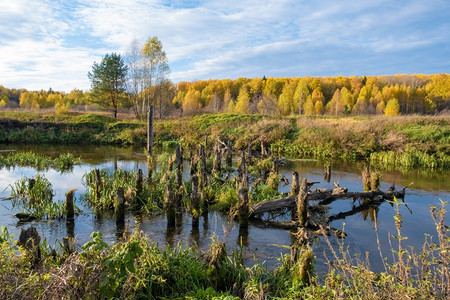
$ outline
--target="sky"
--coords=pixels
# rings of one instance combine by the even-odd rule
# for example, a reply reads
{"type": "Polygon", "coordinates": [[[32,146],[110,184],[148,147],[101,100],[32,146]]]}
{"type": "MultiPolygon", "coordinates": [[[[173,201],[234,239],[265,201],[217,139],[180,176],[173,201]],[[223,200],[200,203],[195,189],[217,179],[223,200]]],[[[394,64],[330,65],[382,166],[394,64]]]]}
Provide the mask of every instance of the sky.
{"type": "Polygon", "coordinates": [[[87,75],[94,62],[100,62],[105,54],[115,52],[125,57],[133,39],[137,39],[142,45],[150,37],[157,36],[162,43],[171,69],[170,78],[173,82],[246,77],[250,78],[261,77],[350,76],[398,74],[433,74],[450,72],[450,0],[351,0],[330,0],[312,1],[290,0],[212,0],[208,1],[128,0],[0,0],[0,85],[10,88],[25,88],[29,90],[50,89],[68,92],[75,88],[89,91],[90,83],[87,75]]]}

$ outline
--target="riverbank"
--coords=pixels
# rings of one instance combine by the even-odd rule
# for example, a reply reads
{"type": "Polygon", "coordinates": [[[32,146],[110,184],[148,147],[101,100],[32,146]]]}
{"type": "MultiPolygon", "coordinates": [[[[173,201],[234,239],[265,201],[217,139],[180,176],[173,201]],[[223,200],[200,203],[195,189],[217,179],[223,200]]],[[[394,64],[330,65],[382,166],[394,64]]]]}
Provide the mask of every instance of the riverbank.
{"type": "MultiPolygon", "coordinates": [[[[197,145],[207,137],[212,144],[216,139],[231,140],[234,149],[245,149],[251,143],[253,150],[260,150],[262,144],[271,149],[274,154],[288,156],[294,158],[315,158],[325,160],[341,159],[350,160],[369,160],[373,163],[411,167],[450,168],[450,116],[346,117],[316,117],[295,116],[291,117],[235,114],[204,114],[202,115],[159,120],[155,120],[154,126],[155,144],[164,147],[169,147],[179,143],[186,146],[197,145]]],[[[0,114],[0,143],[43,144],[101,144],[146,146],[146,123],[128,119],[116,120],[106,116],[95,114],[59,115],[40,115],[28,112],[1,113],[0,114]]]]}

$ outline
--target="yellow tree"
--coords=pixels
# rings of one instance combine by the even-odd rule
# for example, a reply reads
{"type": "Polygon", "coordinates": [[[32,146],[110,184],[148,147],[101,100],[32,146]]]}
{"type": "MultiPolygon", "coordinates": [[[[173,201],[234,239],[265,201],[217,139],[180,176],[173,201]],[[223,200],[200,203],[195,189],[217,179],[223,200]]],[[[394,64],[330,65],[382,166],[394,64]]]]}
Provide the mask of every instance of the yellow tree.
{"type": "Polygon", "coordinates": [[[224,96],[224,104],[223,108],[224,112],[233,112],[234,108],[234,101],[231,96],[231,92],[229,88],[228,87],[225,91],[224,96]],[[232,103],[232,107],[230,108],[233,110],[229,110],[229,106],[231,102],[232,103]]]}
{"type": "Polygon", "coordinates": [[[278,109],[280,113],[284,115],[288,115],[294,112],[294,105],[293,100],[295,91],[297,86],[297,82],[295,81],[291,81],[293,82],[287,83],[284,85],[282,93],[279,98],[278,103],[278,109]]]}
{"type": "Polygon", "coordinates": [[[258,113],[263,114],[275,114],[276,112],[277,105],[276,104],[276,97],[273,95],[265,95],[265,94],[260,98],[262,99],[258,102],[257,107],[258,113]]]}
{"type": "Polygon", "coordinates": [[[308,96],[306,101],[304,105],[304,111],[305,115],[314,115],[315,111],[314,102],[313,104],[312,97],[310,96],[308,96]]]}
{"type": "Polygon", "coordinates": [[[294,111],[299,112],[297,113],[301,115],[304,111],[303,107],[310,93],[308,86],[308,78],[300,78],[297,84],[296,90],[295,90],[293,99],[294,111]]]}
{"type": "Polygon", "coordinates": [[[382,100],[377,104],[376,109],[376,113],[379,114],[383,114],[383,113],[385,110],[385,104],[383,100],[382,100]]]}
{"type": "Polygon", "coordinates": [[[324,105],[323,104],[322,100],[318,100],[315,104],[314,108],[315,114],[319,115],[323,114],[324,105]]]}
{"type": "Polygon", "coordinates": [[[198,111],[200,104],[201,96],[199,90],[189,89],[184,99],[182,107],[183,108],[183,112],[188,114],[193,113],[198,111]]]}
{"type": "Polygon", "coordinates": [[[247,89],[245,86],[242,86],[239,92],[239,96],[238,94],[236,105],[234,109],[234,112],[238,113],[245,114],[249,113],[249,109],[250,99],[247,89]]]}
{"type": "Polygon", "coordinates": [[[388,116],[392,116],[399,115],[400,113],[400,106],[398,100],[395,98],[393,98],[388,101],[388,102],[385,109],[385,115],[388,116]]]}

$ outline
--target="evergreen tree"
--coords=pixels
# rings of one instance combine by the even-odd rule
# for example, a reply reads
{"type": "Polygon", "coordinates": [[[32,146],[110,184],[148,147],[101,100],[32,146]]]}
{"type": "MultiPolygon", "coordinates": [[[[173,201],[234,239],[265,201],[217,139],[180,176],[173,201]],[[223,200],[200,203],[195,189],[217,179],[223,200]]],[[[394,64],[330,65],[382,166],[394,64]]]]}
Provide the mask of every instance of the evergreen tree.
{"type": "Polygon", "coordinates": [[[106,54],[99,65],[95,61],[91,72],[88,73],[88,76],[91,81],[92,95],[93,97],[92,102],[96,103],[104,107],[112,107],[114,118],[117,118],[117,109],[126,102],[127,98],[125,94],[126,85],[127,67],[120,55],[113,53],[111,54],[106,54]]]}

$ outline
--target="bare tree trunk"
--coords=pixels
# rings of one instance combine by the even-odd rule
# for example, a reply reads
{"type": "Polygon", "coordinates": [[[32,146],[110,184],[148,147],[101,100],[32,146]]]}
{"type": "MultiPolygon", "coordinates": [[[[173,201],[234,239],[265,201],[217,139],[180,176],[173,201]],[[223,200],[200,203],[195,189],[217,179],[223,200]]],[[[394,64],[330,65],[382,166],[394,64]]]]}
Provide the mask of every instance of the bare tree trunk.
{"type": "Polygon", "coordinates": [[[151,105],[149,110],[148,117],[148,121],[147,144],[147,151],[148,155],[152,155],[153,153],[153,105],[151,105]]]}

